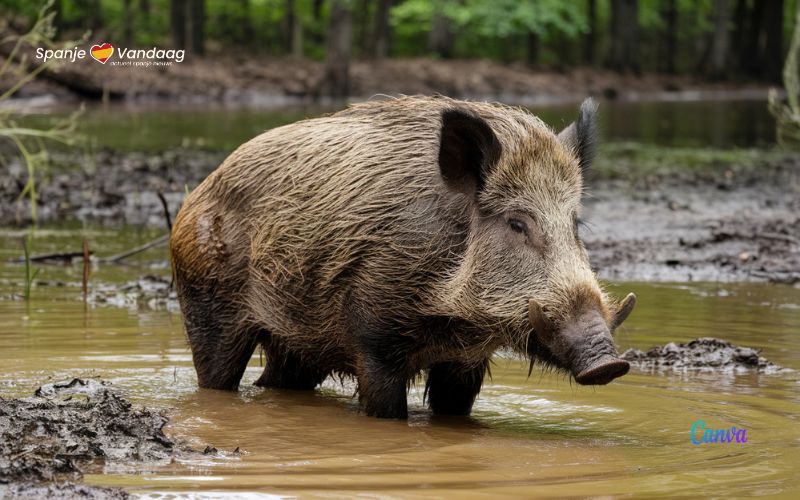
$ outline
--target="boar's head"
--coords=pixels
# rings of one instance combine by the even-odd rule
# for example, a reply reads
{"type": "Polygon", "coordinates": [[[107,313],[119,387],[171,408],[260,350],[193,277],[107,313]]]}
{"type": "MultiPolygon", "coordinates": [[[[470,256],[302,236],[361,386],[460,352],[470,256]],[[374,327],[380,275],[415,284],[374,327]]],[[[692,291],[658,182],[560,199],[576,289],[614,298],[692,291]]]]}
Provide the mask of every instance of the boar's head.
{"type": "Polygon", "coordinates": [[[619,357],[611,335],[632,310],[636,300],[632,294],[620,303],[613,303],[602,289],[589,265],[587,254],[578,234],[584,173],[592,161],[597,106],[590,98],[581,105],[578,120],[556,135],[534,117],[506,119],[461,108],[453,108],[443,111],[439,157],[440,173],[448,189],[467,206],[470,217],[465,250],[457,271],[446,280],[448,309],[495,336],[497,341],[530,357],[568,371],[581,384],[604,384],[627,373],[630,365],[619,357]]]}

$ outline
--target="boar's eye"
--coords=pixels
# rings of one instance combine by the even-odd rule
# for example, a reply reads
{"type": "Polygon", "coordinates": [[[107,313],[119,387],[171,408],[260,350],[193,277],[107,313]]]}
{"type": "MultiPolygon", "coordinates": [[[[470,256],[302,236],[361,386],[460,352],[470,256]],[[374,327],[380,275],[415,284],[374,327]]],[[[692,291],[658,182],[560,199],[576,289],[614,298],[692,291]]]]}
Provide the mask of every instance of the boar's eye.
{"type": "Polygon", "coordinates": [[[516,232],[523,234],[527,234],[527,225],[523,222],[518,219],[511,218],[508,222],[511,229],[516,232]]]}

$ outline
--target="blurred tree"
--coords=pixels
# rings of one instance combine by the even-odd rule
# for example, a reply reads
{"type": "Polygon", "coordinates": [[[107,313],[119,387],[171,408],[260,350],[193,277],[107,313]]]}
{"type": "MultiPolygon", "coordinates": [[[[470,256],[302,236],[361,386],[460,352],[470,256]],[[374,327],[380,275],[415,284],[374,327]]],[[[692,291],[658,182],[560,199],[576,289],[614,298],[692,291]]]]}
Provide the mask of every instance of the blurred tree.
{"type": "Polygon", "coordinates": [[[748,23],[747,38],[747,44],[742,53],[742,67],[747,74],[756,75],[762,71],[763,65],[760,58],[761,52],[761,43],[763,28],[763,23],[765,4],[765,0],[755,0],[747,18],[748,23]]]}
{"type": "Polygon", "coordinates": [[[186,47],[186,0],[170,0],[170,21],[172,45],[174,48],[183,49],[186,47]]]}
{"type": "Polygon", "coordinates": [[[676,63],[678,40],[678,9],[677,0],[662,0],[661,5],[661,15],[664,26],[662,32],[661,50],[657,69],[668,74],[676,74],[676,63]]]}
{"type": "Polygon", "coordinates": [[[444,58],[449,58],[453,56],[454,36],[452,26],[452,20],[449,15],[445,12],[446,4],[444,0],[432,0],[434,4],[434,11],[432,24],[429,36],[429,47],[432,52],[444,58]]]}
{"type": "Polygon", "coordinates": [[[584,36],[584,63],[591,65],[595,65],[595,47],[597,43],[597,0],[587,0],[587,28],[586,33],[584,36]]]}
{"type": "Polygon", "coordinates": [[[371,48],[372,46],[371,56],[375,59],[381,59],[387,57],[390,51],[391,45],[391,36],[390,13],[394,0],[378,0],[377,8],[375,13],[374,24],[371,40],[371,48]]]}
{"type": "Polygon", "coordinates": [[[611,43],[608,61],[608,65],[613,69],[620,71],[631,70],[636,73],[640,73],[639,54],[639,39],[638,0],[611,0],[611,43]]]}
{"type": "Polygon", "coordinates": [[[130,47],[133,41],[133,14],[131,8],[131,0],[123,0],[123,41],[124,45],[130,47]]]}
{"type": "Polygon", "coordinates": [[[769,0],[766,4],[766,9],[764,20],[765,42],[764,47],[764,68],[767,78],[771,81],[777,83],[781,83],[781,76],[783,65],[783,26],[784,0],[769,0]]]}
{"type": "Polygon", "coordinates": [[[301,17],[296,8],[296,4],[295,0],[286,0],[286,9],[285,22],[286,44],[287,52],[297,59],[303,57],[303,27],[301,17]]]}
{"type": "Polygon", "coordinates": [[[728,59],[730,40],[730,32],[729,28],[730,20],[730,9],[729,0],[715,0],[714,5],[714,30],[711,49],[711,62],[710,73],[713,78],[721,79],[727,76],[728,68],[728,59]]]}
{"type": "MultiPolygon", "coordinates": [[[[345,0],[350,16],[350,55],[367,58],[436,56],[440,57],[488,58],[505,62],[525,61],[538,67],[563,68],[573,65],[602,63],[619,71],[656,71],[673,74],[690,72],[721,78],[744,76],[774,81],[779,77],[782,59],[786,52],[784,38],[789,36],[794,20],[790,15],[799,0],[591,0],[567,2],[559,0],[345,0]]],[[[77,37],[90,28],[100,37],[126,44],[148,46],[170,44],[199,55],[207,49],[215,53],[227,47],[245,47],[274,54],[327,60],[332,15],[336,10],[331,0],[54,0],[58,14],[55,20],[61,38],[77,37]]],[[[0,17],[18,34],[28,28],[43,0],[0,0],[0,17]]]]}
{"type": "Polygon", "coordinates": [[[349,0],[331,0],[330,17],[327,36],[327,54],[323,81],[321,87],[321,92],[325,95],[335,98],[345,98],[350,92],[349,68],[352,40],[352,14],[349,0]]]}
{"type": "Polygon", "coordinates": [[[205,0],[189,0],[190,24],[189,22],[190,38],[191,43],[190,47],[193,54],[202,56],[205,51],[205,0]]]}
{"type": "Polygon", "coordinates": [[[151,12],[151,6],[149,0],[139,0],[139,12],[141,16],[144,21],[144,24],[148,24],[151,12]]]}

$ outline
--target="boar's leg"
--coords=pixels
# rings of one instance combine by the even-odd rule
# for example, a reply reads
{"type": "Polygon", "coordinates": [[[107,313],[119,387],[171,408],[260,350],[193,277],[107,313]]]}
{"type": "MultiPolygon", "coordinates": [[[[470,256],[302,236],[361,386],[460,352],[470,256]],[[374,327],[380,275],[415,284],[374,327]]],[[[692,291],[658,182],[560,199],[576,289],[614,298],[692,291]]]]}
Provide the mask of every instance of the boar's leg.
{"type": "Polygon", "coordinates": [[[466,416],[470,414],[477,395],[481,388],[484,375],[488,367],[488,360],[484,360],[478,367],[470,367],[457,363],[440,363],[432,366],[429,370],[426,385],[426,395],[429,406],[434,414],[445,415],[455,415],[466,416]]]}
{"type": "Polygon", "coordinates": [[[367,415],[382,418],[406,419],[407,415],[408,355],[409,350],[408,337],[397,333],[391,329],[379,327],[364,329],[357,335],[360,345],[360,354],[356,369],[358,384],[359,399],[367,415]]]}
{"type": "Polygon", "coordinates": [[[388,373],[376,365],[357,374],[358,383],[359,399],[367,415],[381,418],[406,419],[408,415],[407,408],[407,378],[405,373],[388,373]]]}
{"type": "Polygon", "coordinates": [[[290,351],[280,344],[277,339],[273,338],[262,344],[266,354],[266,366],[264,372],[254,385],[264,387],[298,390],[312,390],[324,380],[327,374],[311,364],[303,361],[299,355],[290,351]]]}

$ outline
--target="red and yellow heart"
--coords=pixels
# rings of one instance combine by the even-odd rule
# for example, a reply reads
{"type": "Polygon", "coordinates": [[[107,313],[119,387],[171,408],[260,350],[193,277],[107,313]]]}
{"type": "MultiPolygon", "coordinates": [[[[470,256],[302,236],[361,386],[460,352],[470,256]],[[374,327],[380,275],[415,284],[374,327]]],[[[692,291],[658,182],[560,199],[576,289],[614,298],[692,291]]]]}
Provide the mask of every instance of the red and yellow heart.
{"type": "Polygon", "coordinates": [[[114,47],[109,43],[107,42],[100,45],[93,45],[90,50],[91,56],[96,60],[101,63],[105,64],[108,59],[113,55],[114,51],[114,47]]]}

